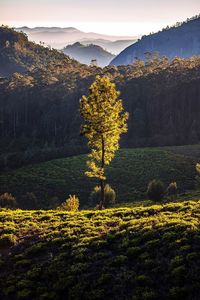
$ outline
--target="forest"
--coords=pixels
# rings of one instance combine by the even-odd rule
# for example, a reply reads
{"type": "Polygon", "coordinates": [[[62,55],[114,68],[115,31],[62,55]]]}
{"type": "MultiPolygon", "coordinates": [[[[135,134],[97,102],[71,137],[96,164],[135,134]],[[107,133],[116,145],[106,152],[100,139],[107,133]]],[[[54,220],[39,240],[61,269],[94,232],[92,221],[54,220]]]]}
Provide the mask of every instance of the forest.
{"type": "Polygon", "coordinates": [[[107,76],[116,83],[117,88],[121,93],[121,97],[124,101],[125,110],[129,112],[128,133],[122,137],[121,147],[143,147],[194,144],[198,143],[200,138],[199,133],[200,123],[198,115],[199,104],[196,100],[199,96],[199,81],[200,60],[198,56],[187,59],[176,58],[171,61],[166,57],[161,58],[154,54],[150,55],[149,60],[145,63],[139,60],[128,66],[109,66],[104,68],[96,67],[89,67],[73,60],[56,50],[43,47],[28,41],[25,35],[5,27],[1,27],[0,32],[1,48],[0,55],[4,58],[0,60],[0,64],[4,63],[5,73],[0,81],[0,143],[1,147],[0,160],[0,165],[3,169],[23,166],[28,163],[46,161],[50,159],[85,153],[87,152],[86,141],[79,133],[81,121],[79,110],[79,100],[81,96],[87,93],[89,87],[97,75],[107,76]],[[18,72],[22,67],[25,72],[18,72]],[[10,75],[4,78],[5,74],[10,75]]]}

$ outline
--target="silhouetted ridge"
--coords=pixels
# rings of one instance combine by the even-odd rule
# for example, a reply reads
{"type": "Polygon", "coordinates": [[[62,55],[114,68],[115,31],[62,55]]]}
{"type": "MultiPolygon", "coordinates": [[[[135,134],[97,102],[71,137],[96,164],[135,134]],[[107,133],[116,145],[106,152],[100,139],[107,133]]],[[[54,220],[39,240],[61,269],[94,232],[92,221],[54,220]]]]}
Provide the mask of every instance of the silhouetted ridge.
{"type": "Polygon", "coordinates": [[[175,26],[170,28],[168,27],[156,33],[144,36],[134,44],[130,46],[121,52],[111,63],[111,65],[126,65],[130,64],[137,59],[147,60],[147,52],[153,53],[157,52],[161,56],[166,56],[171,59],[177,56],[184,58],[187,58],[194,55],[200,55],[200,17],[195,18],[187,21],[188,22],[179,23],[175,26]]]}

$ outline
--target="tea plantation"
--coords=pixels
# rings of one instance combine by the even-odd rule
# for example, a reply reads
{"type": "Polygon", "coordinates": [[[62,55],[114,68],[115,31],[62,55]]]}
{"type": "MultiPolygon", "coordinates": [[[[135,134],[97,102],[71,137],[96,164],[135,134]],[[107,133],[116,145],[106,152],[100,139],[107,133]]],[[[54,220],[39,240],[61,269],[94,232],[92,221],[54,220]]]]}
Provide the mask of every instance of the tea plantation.
{"type": "Polygon", "coordinates": [[[184,201],[158,205],[114,208],[101,211],[87,210],[76,213],[52,210],[44,211],[0,210],[0,299],[7,300],[42,300],[90,299],[104,299],[161,300],[178,299],[199,300],[200,286],[200,201],[184,201]]]}
{"type": "MultiPolygon", "coordinates": [[[[123,149],[119,151],[107,170],[107,181],[115,190],[117,194],[117,201],[122,203],[127,202],[132,202],[139,199],[144,199],[148,183],[154,178],[163,180],[166,185],[175,180],[178,185],[179,193],[195,188],[195,178],[196,174],[195,165],[198,160],[196,156],[200,146],[196,146],[172,147],[165,148],[123,149]]],[[[16,170],[4,172],[0,174],[0,194],[7,192],[11,193],[16,197],[20,208],[20,202],[23,195],[28,192],[32,192],[36,195],[39,204],[37,208],[45,209],[48,208],[53,209],[52,200],[57,196],[59,204],[67,198],[69,194],[75,194],[79,197],[82,208],[88,208],[88,199],[91,191],[97,183],[94,179],[88,178],[83,174],[86,169],[86,155],[81,155],[62,159],[58,159],[30,166],[27,166],[16,170]]]]}

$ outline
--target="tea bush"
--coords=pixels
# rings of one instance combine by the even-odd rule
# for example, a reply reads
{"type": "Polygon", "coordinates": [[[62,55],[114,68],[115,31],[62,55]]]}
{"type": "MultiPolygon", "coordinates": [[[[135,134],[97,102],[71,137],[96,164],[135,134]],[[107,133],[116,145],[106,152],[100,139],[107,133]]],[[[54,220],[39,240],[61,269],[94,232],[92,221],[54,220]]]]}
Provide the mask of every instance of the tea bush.
{"type": "Polygon", "coordinates": [[[123,207],[101,210],[88,210],[77,212],[62,210],[37,211],[0,209],[0,299],[7,300],[23,299],[28,300],[55,299],[59,300],[72,299],[116,299],[139,300],[143,299],[160,300],[177,299],[190,300],[199,299],[200,289],[199,283],[200,273],[200,201],[182,201],[146,206],[123,207]]]}
{"type": "Polygon", "coordinates": [[[153,180],[148,184],[147,193],[147,194],[150,200],[157,201],[161,201],[163,199],[165,191],[165,188],[163,182],[159,180],[153,180]]]}
{"type": "Polygon", "coordinates": [[[59,210],[63,210],[75,212],[78,211],[79,207],[79,199],[74,195],[72,196],[71,194],[68,199],[58,207],[59,210]]]}
{"type": "MultiPolygon", "coordinates": [[[[108,184],[106,184],[104,188],[105,198],[104,207],[107,208],[111,206],[113,204],[115,204],[116,198],[116,194],[113,188],[108,184]]],[[[90,202],[92,207],[93,207],[97,206],[100,202],[101,198],[101,188],[100,186],[96,186],[93,190],[90,195],[90,202]]]]}

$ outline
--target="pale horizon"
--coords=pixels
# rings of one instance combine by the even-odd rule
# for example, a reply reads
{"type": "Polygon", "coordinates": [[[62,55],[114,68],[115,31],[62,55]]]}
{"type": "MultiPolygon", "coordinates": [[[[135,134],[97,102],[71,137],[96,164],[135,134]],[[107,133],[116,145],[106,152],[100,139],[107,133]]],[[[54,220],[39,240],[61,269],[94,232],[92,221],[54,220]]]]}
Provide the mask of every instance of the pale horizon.
{"type": "Polygon", "coordinates": [[[188,5],[188,0],[165,1],[155,0],[143,0],[137,1],[125,0],[117,3],[113,0],[108,1],[104,0],[100,1],[85,0],[83,5],[83,0],[74,0],[73,3],[69,0],[45,0],[35,1],[31,0],[27,1],[23,0],[0,0],[0,23],[6,25],[13,27],[21,27],[26,26],[31,28],[36,27],[74,27],[82,31],[117,36],[137,36],[159,31],[164,27],[173,25],[177,22],[181,22],[191,17],[200,13],[200,0],[191,0],[188,5]]]}

